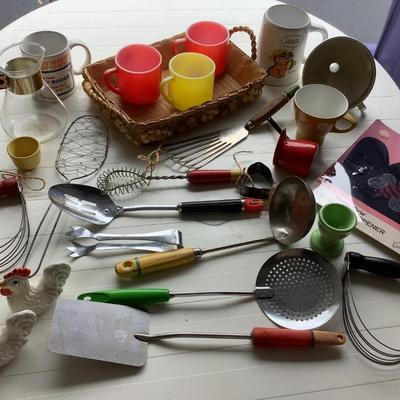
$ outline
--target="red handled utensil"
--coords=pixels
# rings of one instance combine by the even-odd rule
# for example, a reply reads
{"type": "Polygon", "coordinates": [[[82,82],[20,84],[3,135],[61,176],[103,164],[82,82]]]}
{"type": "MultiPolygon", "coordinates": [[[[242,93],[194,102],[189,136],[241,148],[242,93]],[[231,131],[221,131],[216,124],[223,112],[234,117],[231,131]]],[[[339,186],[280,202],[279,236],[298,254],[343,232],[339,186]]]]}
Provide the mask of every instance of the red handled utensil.
{"type": "Polygon", "coordinates": [[[7,178],[0,181],[0,198],[5,197],[10,197],[19,195],[20,192],[17,180],[15,177],[9,177],[11,178],[7,178]]]}
{"type": "Polygon", "coordinates": [[[134,337],[141,341],[147,342],[175,338],[195,338],[218,339],[243,339],[250,340],[254,347],[263,348],[303,348],[321,346],[331,346],[342,345],[346,342],[345,335],[339,332],[334,332],[314,330],[296,330],[277,328],[254,327],[249,334],[243,334],[201,333],[163,333],[159,334],[135,333],[134,337]]]}
{"type": "Polygon", "coordinates": [[[338,332],[328,332],[316,330],[291,330],[285,329],[256,327],[248,334],[198,333],[181,333],[149,334],[150,317],[147,312],[128,306],[59,298],[56,305],[51,326],[48,337],[48,350],[55,353],[104,361],[135,366],[143,366],[146,362],[148,346],[147,342],[155,340],[184,337],[197,338],[246,339],[251,341],[254,347],[265,348],[304,348],[318,346],[333,346],[345,344],[345,335],[338,332]]]}
{"type": "Polygon", "coordinates": [[[143,186],[147,186],[154,180],[186,180],[192,185],[214,185],[224,183],[241,183],[238,187],[239,192],[242,196],[247,197],[268,199],[270,191],[274,183],[270,169],[265,165],[260,162],[255,162],[248,167],[247,170],[235,169],[224,169],[214,170],[210,169],[198,170],[191,170],[185,174],[157,176],[135,168],[122,167],[105,170],[99,176],[97,180],[97,187],[111,196],[118,196],[134,192],[140,190],[143,186]],[[262,188],[257,187],[262,183],[262,188]],[[253,183],[257,180],[257,186],[253,183]]]}
{"type": "Polygon", "coordinates": [[[97,188],[85,185],[71,184],[59,184],[51,187],[48,193],[50,200],[60,209],[78,218],[91,223],[99,225],[104,225],[109,223],[116,217],[128,211],[153,211],[157,210],[166,211],[177,211],[184,214],[206,212],[259,212],[265,209],[265,200],[249,198],[183,202],[173,205],[139,205],[127,206],[117,205],[108,195],[97,188]]]}
{"type": "Polygon", "coordinates": [[[139,276],[148,273],[173,268],[191,263],[205,254],[217,251],[226,250],[239,247],[276,241],[285,245],[289,245],[303,238],[309,231],[315,219],[315,199],[311,190],[308,185],[299,178],[291,176],[286,178],[273,190],[268,208],[269,212],[269,218],[272,235],[268,237],[220,246],[206,249],[196,248],[184,248],[172,251],[161,253],[136,257],[122,261],[116,264],[115,269],[118,276],[124,278],[130,278],[139,276]]]}

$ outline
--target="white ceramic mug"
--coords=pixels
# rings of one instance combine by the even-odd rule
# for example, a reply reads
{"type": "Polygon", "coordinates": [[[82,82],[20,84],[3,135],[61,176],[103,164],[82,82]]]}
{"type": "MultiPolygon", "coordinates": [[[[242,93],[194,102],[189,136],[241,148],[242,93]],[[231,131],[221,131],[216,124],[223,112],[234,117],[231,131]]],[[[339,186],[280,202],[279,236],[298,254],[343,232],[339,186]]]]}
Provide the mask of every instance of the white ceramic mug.
{"type": "Polygon", "coordinates": [[[66,98],[72,94],[75,84],[73,75],[81,74],[84,66],[90,64],[91,60],[91,54],[89,48],[82,42],[78,40],[73,40],[69,41],[63,34],[53,31],[37,31],[25,37],[23,41],[28,41],[38,43],[46,49],[41,68],[41,72],[43,77],[54,92],[61,98],[66,98]],[[82,66],[76,70],[72,68],[71,54],[70,50],[77,46],[83,47],[85,54],[85,59],[82,66]]]}
{"type": "Polygon", "coordinates": [[[327,31],[324,27],[312,24],[308,15],[305,11],[300,8],[294,6],[283,4],[279,4],[270,7],[264,14],[258,44],[258,57],[257,62],[268,72],[267,84],[274,86],[282,86],[291,85],[299,79],[300,71],[300,66],[304,61],[304,50],[307,38],[309,32],[315,31],[321,33],[323,41],[327,39],[328,35],[327,31]]]}

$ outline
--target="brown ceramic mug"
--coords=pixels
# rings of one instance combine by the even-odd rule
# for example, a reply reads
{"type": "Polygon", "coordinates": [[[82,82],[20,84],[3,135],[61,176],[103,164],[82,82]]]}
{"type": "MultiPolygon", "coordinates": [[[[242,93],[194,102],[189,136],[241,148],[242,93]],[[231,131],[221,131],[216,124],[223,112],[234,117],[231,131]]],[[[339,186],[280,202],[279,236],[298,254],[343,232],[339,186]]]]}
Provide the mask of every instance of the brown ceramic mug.
{"type": "Polygon", "coordinates": [[[336,132],[343,133],[348,132],[356,126],[357,122],[354,117],[347,113],[349,105],[347,99],[343,93],[336,89],[327,85],[319,84],[310,84],[304,86],[297,91],[294,97],[295,118],[297,127],[297,133],[296,138],[301,139],[310,140],[317,143],[322,144],[328,132],[336,132]],[[349,126],[342,129],[336,126],[336,123],[341,120],[347,121],[349,126]]]}

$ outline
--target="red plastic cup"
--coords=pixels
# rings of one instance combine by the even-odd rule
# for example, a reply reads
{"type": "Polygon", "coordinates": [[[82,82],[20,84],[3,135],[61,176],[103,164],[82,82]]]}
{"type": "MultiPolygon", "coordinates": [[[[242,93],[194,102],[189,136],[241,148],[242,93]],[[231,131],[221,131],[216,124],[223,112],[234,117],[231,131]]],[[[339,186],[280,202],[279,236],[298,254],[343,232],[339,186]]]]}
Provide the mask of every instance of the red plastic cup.
{"type": "Polygon", "coordinates": [[[152,46],[141,44],[131,44],[119,50],[115,57],[115,67],[108,69],[103,72],[103,79],[108,88],[113,92],[117,94],[126,102],[140,105],[151,104],[159,97],[160,93],[159,84],[160,86],[162,67],[161,68],[162,58],[160,52],[152,46]],[[111,75],[117,76],[117,84],[113,85],[110,80],[111,75]]]}
{"type": "Polygon", "coordinates": [[[176,55],[180,52],[178,47],[183,46],[184,51],[201,53],[211,58],[216,65],[215,76],[218,76],[224,73],[226,69],[228,52],[228,44],[230,33],[226,27],[216,22],[210,21],[201,21],[190,25],[184,38],[178,38],[173,43],[173,50],[176,55]]]}
{"type": "Polygon", "coordinates": [[[305,178],[309,175],[312,163],[316,155],[318,148],[318,144],[308,140],[292,140],[287,137],[286,130],[283,130],[281,134],[274,152],[273,164],[289,171],[302,178],[305,178]]]}

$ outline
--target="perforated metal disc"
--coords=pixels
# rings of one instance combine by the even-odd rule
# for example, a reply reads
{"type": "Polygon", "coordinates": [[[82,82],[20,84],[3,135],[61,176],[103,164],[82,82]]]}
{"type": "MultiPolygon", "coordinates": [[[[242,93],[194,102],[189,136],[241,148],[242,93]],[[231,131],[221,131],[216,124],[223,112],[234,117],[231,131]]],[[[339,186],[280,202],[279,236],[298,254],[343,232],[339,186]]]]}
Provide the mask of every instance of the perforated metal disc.
{"type": "Polygon", "coordinates": [[[334,266],[327,260],[312,251],[304,249],[290,249],[279,252],[267,260],[259,271],[256,282],[256,287],[267,286],[273,289],[274,296],[269,299],[257,299],[260,308],[272,321],[281,326],[292,329],[312,329],[322,325],[332,318],[339,308],[342,295],[342,286],[340,278],[334,266]]]}

